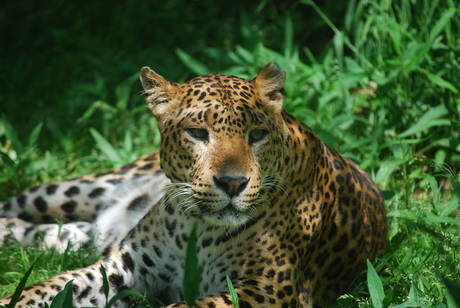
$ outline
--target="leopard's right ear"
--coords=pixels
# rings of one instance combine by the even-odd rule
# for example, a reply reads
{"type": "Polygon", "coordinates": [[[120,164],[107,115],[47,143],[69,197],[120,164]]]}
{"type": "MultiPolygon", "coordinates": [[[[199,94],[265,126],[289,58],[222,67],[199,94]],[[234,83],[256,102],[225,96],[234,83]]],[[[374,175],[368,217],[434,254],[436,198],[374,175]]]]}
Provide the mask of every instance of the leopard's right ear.
{"type": "Polygon", "coordinates": [[[174,100],[173,95],[175,89],[177,85],[158,74],[154,71],[148,67],[143,67],[141,70],[140,79],[143,86],[147,104],[152,113],[157,117],[158,117],[166,113],[170,110],[174,110],[171,105],[174,100]]]}
{"type": "Polygon", "coordinates": [[[283,86],[286,78],[286,74],[284,70],[278,69],[271,61],[262,69],[254,80],[256,91],[260,96],[264,104],[268,107],[276,112],[281,112],[283,106],[284,100],[284,91],[283,86]]]}

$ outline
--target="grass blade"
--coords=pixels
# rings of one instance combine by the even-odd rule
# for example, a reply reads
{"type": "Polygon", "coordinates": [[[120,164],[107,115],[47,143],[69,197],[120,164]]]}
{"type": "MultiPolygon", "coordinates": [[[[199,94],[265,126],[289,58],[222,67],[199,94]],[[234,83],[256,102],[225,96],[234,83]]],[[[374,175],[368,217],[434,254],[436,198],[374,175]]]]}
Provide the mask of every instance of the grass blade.
{"type": "Polygon", "coordinates": [[[448,279],[443,277],[443,281],[446,286],[447,290],[447,302],[448,308],[459,308],[460,306],[460,286],[456,285],[455,285],[448,279]]]}
{"type": "Polygon", "coordinates": [[[399,138],[404,138],[409,136],[420,132],[434,126],[449,126],[451,122],[447,119],[438,119],[446,115],[447,115],[448,111],[446,107],[442,104],[428,110],[426,113],[421,116],[418,122],[405,131],[399,134],[399,138]]]}
{"type": "Polygon", "coordinates": [[[40,122],[32,131],[32,132],[29,136],[29,145],[35,145],[40,135],[41,130],[43,125],[43,122],[40,122]]]}
{"type": "Polygon", "coordinates": [[[185,265],[184,272],[184,279],[183,283],[184,289],[184,298],[187,304],[191,307],[193,307],[195,303],[195,300],[199,297],[200,293],[200,289],[199,289],[203,267],[199,265],[198,256],[197,257],[196,246],[197,240],[196,227],[194,227],[190,236],[189,236],[187,248],[185,265]]]}
{"type": "Polygon", "coordinates": [[[228,275],[227,274],[226,278],[230,294],[231,295],[234,308],[238,308],[239,306],[239,300],[238,295],[228,275]]]}
{"type": "Polygon", "coordinates": [[[9,121],[7,119],[3,114],[0,125],[3,124],[4,129],[6,136],[11,142],[12,147],[17,153],[22,154],[24,151],[24,147],[19,138],[17,132],[13,127],[9,121]]]}
{"type": "Polygon", "coordinates": [[[111,308],[117,300],[121,299],[122,298],[130,296],[134,296],[142,298],[143,296],[140,292],[133,290],[122,290],[109,301],[105,308],[111,308]]]}
{"type": "Polygon", "coordinates": [[[107,276],[105,268],[101,265],[100,270],[101,273],[103,278],[103,291],[106,297],[106,299],[108,299],[109,293],[110,290],[107,276]]]}
{"type": "Polygon", "coordinates": [[[71,281],[67,282],[63,290],[56,295],[52,302],[50,306],[50,308],[59,308],[63,307],[65,308],[74,307],[73,300],[73,295],[72,284],[73,280],[69,280],[71,281]]]}
{"type": "Polygon", "coordinates": [[[90,128],[90,132],[93,137],[100,148],[109,158],[111,160],[115,162],[121,162],[122,160],[118,153],[115,149],[98,131],[93,128],[90,128]]]}
{"type": "Polygon", "coordinates": [[[458,11],[458,9],[454,7],[448,9],[444,12],[430,32],[429,39],[430,43],[432,43],[436,38],[445,28],[447,24],[458,11]]]}
{"type": "Polygon", "coordinates": [[[417,70],[422,73],[433,83],[439,86],[440,87],[448,89],[453,92],[453,93],[458,94],[458,91],[456,87],[451,83],[447,81],[441,77],[432,73],[427,70],[420,68],[417,70]]]}
{"type": "Polygon", "coordinates": [[[38,260],[41,256],[39,256],[33,263],[26,273],[25,274],[16,288],[14,293],[10,302],[6,307],[9,308],[14,308],[19,299],[22,292],[26,285],[27,280],[31,273],[34,267],[38,260]]]}
{"type": "Polygon", "coordinates": [[[183,49],[176,48],[175,51],[177,55],[181,60],[183,64],[189,68],[192,72],[198,75],[202,75],[207,74],[211,71],[207,66],[196,59],[189,54],[182,50],[183,49]]]}
{"type": "Polygon", "coordinates": [[[381,280],[370,261],[368,259],[367,261],[367,276],[369,292],[371,296],[372,302],[375,308],[382,308],[383,306],[383,301],[385,297],[385,292],[384,294],[383,286],[381,280]]]}

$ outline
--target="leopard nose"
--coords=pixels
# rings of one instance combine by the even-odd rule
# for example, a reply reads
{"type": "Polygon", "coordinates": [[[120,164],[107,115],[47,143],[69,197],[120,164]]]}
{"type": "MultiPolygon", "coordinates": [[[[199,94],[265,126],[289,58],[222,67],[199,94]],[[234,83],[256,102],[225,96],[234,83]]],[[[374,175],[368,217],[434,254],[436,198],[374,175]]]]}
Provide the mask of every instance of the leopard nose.
{"type": "Polygon", "coordinates": [[[213,178],[215,185],[221,189],[225,192],[231,197],[233,197],[237,195],[243,191],[246,187],[249,181],[250,180],[244,177],[234,177],[226,176],[218,177],[214,176],[213,178]]]}

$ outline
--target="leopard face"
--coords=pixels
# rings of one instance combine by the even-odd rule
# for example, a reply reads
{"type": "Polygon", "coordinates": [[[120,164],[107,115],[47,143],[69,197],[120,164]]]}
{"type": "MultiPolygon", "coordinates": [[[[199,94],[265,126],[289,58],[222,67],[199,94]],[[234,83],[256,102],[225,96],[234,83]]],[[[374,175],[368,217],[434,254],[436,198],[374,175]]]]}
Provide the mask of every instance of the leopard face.
{"type": "Polygon", "coordinates": [[[230,76],[215,74],[202,76],[182,85],[171,83],[145,67],[142,71],[142,80],[146,91],[148,104],[152,112],[159,120],[159,128],[162,135],[161,158],[163,170],[172,181],[176,196],[180,199],[179,210],[194,216],[198,216],[215,225],[224,226],[239,226],[251,219],[251,215],[257,212],[259,207],[266,206],[270,195],[277,187],[282,166],[283,149],[282,145],[283,133],[282,108],[283,96],[281,92],[284,79],[284,71],[275,77],[268,87],[260,82],[264,74],[252,81],[230,76]],[[165,93],[150,91],[155,83],[161,83],[165,89],[165,93]]]}

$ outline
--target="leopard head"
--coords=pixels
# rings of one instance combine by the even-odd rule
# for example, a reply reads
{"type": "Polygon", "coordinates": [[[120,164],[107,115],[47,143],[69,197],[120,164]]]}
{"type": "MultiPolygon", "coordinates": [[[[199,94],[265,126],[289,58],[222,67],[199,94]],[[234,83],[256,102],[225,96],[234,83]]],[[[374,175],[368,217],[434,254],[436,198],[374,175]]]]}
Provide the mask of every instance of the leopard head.
{"type": "Polygon", "coordinates": [[[198,77],[185,84],[172,83],[146,66],[141,71],[141,81],[145,91],[147,105],[158,120],[162,138],[160,155],[162,168],[173,184],[170,199],[178,198],[177,206],[185,213],[199,217],[216,226],[242,226],[257,212],[257,206],[262,206],[269,200],[269,196],[279,185],[277,178],[283,167],[283,141],[287,129],[282,117],[284,72],[270,63],[251,81],[229,75],[213,74],[198,77]]]}

